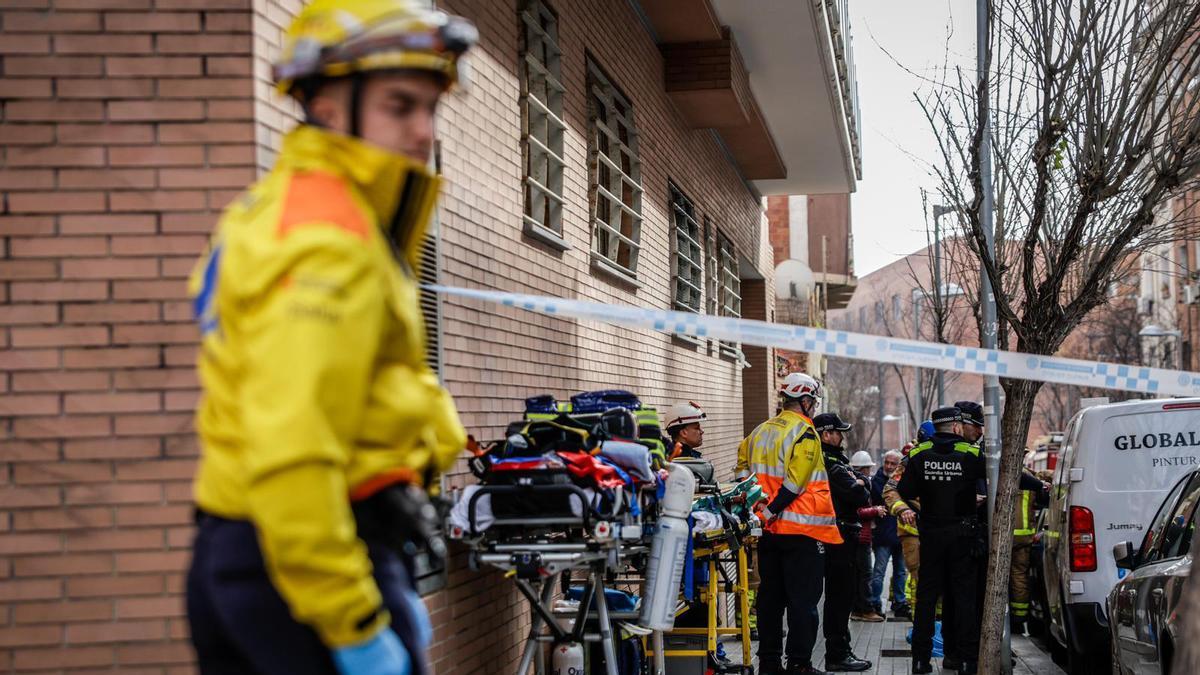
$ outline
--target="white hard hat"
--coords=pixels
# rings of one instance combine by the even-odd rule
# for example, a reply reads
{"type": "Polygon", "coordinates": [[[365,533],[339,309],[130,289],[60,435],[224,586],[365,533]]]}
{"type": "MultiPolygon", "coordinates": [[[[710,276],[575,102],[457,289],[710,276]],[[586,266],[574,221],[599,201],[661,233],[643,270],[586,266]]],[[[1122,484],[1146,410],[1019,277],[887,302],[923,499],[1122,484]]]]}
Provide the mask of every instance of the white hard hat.
{"type": "Polygon", "coordinates": [[[853,455],[850,461],[850,465],[854,467],[867,467],[872,466],[876,463],[874,461],[868,452],[860,450],[853,455]]]}
{"type": "Polygon", "coordinates": [[[784,378],[780,387],[780,393],[791,398],[800,398],[805,396],[809,396],[820,399],[821,395],[821,385],[815,378],[803,373],[791,373],[784,378]]]}
{"type": "Polygon", "coordinates": [[[706,413],[694,402],[688,402],[674,405],[667,411],[665,428],[669,430],[674,427],[686,425],[703,421],[707,419],[706,413]]]}

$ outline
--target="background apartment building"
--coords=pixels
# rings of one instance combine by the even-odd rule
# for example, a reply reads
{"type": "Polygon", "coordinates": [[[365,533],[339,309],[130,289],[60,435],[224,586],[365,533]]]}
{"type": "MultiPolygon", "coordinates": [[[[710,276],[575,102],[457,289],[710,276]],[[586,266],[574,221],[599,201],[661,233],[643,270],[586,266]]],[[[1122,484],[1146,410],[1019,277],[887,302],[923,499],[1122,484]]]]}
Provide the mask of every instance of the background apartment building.
{"type": "MultiPolygon", "coordinates": [[[[271,92],[268,72],[284,28],[301,3],[293,0],[12,0],[0,3],[0,105],[0,243],[0,672],[187,673],[193,669],[181,594],[191,537],[190,482],[197,450],[190,419],[199,393],[193,367],[197,337],[184,282],[222,207],[268,167],[297,110],[271,92]]],[[[773,318],[775,266],[761,198],[765,194],[851,192],[858,176],[857,115],[848,24],[839,3],[723,0],[455,0],[444,6],[475,21],[482,35],[468,92],[450,97],[442,107],[436,163],[447,182],[423,276],[441,283],[763,319],[773,318]]],[[[726,472],[744,429],[771,413],[775,371],[771,351],[539,316],[457,299],[425,298],[432,361],[453,394],[472,434],[494,439],[533,394],[627,387],[659,407],[683,398],[701,403],[711,418],[705,451],[726,472]]],[[[510,672],[527,625],[523,600],[496,576],[468,570],[457,552],[445,588],[427,598],[437,632],[433,658],[439,673],[510,672]]],[[[445,479],[449,489],[467,482],[461,467],[445,479]]]]}

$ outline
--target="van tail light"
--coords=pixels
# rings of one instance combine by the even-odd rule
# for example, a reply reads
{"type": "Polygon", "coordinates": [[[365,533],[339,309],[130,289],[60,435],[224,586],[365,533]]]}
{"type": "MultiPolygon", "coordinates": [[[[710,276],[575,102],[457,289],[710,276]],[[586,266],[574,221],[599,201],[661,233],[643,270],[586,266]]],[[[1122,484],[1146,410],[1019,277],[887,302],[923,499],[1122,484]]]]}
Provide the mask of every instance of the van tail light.
{"type": "Polygon", "coordinates": [[[1193,409],[1200,408],[1200,402],[1187,402],[1185,403],[1171,403],[1165,404],[1161,407],[1164,411],[1186,409],[1193,409]]]}
{"type": "Polygon", "coordinates": [[[1097,555],[1095,539],[1094,518],[1092,513],[1088,508],[1080,506],[1071,506],[1070,511],[1070,568],[1072,572],[1089,572],[1097,570],[1097,555]]]}

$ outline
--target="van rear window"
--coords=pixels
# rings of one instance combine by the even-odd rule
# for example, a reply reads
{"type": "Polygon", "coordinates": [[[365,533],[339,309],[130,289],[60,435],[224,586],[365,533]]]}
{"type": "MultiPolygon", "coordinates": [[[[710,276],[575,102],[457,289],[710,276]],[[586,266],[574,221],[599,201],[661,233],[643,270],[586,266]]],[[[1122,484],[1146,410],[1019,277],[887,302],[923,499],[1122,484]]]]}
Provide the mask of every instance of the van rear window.
{"type": "MultiPolygon", "coordinates": [[[[1097,472],[1096,485],[1101,491],[1112,492],[1141,491],[1163,491],[1172,486],[1189,471],[1200,468],[1200,410],[1186,409],[1158,412],[1147,412],[1111,417],[1105,420],[1099,434],[1086,434],[1095,460],[1086,470],[1097,472]]],[[[1077,460],[1074,466],[1082,466],[1077,460]]]]}

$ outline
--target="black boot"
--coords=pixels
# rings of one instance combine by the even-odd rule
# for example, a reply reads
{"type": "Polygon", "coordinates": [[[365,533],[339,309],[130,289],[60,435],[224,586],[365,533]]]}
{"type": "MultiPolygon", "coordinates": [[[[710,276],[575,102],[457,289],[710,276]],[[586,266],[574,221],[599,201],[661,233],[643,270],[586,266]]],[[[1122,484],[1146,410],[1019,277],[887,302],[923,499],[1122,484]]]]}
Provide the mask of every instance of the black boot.
{"type": "Polygon", "coordinates": [[[869,670],[872,666],[871,662],[860,659],[851,653],[839,659],[832,659],[826,658],[825,665],[825,669],[830,672],[860,672],[869,670]]]}
{"type": "Polygon", "coordinates": [[[923,660],[915,657],[912,662],[912,669],[911,671],[913,675],[925,675],[933,673],[933,667],[929,660],[923,660]]]}
{"type": "Polygon", "coordinates": [[[973,661],[965,661],[959,671],[959,675],[975,675],[977,672],[977,663],[973,661]]]}
{"type": "Polygon", "coordinates": [[[759,675],[784,675],[785,672],[782,659],[777,657],[760,658],[759,663],[759,675]]]}
{"type": "Polygon", "coordinates": [[[789,675],[803,674],[804,675],[827,675],[827,672],[819,670],[810,664],[797,664],[789,663],[786,673],[789,675]]]}
{"type": "Polygon", "coordinates": [[[1026,621],[1024,617],[1010,616],[1010,631],[1011,635],[1026,635],[1026,621]]]}
{"type": "Polygon", "coordinates": [[[951,656],[947,656],[943,659],[942,666],[942,670],[948,670],[961,671],[964,662],[959,657],[951,656]]]}

